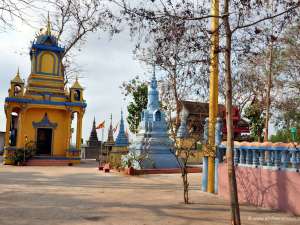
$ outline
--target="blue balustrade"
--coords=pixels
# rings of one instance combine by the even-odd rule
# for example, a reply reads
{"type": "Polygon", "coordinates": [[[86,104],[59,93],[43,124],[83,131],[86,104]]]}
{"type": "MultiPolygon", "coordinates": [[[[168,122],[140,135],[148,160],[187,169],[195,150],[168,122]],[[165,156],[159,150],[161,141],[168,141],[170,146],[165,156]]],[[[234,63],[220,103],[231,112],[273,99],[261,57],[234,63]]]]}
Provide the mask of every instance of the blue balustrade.
{"type": "MultiPolygon", "coordinates": [[[[282,169],[291,168],[296,169],[298,172],[300,168],[300,148],[291,146],[292,147],[280,146],[250,146],[243,145],[239,146],[234,146],[234,165],[243,165],[259,167],[270,168],[282,169]]],[[[221,163],[226,153],[226,145],[219,145],[220,154],[219,159],[221,163]]]]}

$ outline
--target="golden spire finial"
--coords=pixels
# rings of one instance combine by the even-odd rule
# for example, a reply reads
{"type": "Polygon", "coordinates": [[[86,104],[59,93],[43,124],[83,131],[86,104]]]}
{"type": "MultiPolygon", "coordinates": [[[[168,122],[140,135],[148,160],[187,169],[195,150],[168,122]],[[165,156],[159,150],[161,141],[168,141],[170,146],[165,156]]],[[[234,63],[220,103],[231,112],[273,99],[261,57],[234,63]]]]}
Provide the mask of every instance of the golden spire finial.
{"type": "Polygon", "coordinates": [[[47,25],[47,35],[51,35],[51,26],[49,12],[48,10],[48,14],[47,25]]]}
{"type": "Polygon", "coordinates": [[[11,82],[15,83],[19,83],[23,84],[25,82],[21,79],[19,71],[19,66],[16,74],[14,78],[11,82]]]}

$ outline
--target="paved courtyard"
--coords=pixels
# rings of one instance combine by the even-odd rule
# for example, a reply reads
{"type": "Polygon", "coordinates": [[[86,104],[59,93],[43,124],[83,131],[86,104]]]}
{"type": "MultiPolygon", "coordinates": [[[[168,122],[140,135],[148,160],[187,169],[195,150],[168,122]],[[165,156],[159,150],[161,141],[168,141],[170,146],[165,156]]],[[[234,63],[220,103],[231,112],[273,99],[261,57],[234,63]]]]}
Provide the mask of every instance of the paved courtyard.
{"type": "MultiPolygon", "coordinates": [[[[116,173],[105,173],[97,171],[95,162],[84,162],[80,166],[68,167],[24,167],[0,166],[0,225],[105,225],[148,225],[152,224],[163,225],[173,224],[178,225],[230,225],[228,203],[217,196],[200,192],[200,174],[190,174],[190,199],[192,204],[187,205],[183,204],[181,180],[179,174],[165,175],[148,175],[136,177],[126,176],[116,173]]],[[[255,224],[300,224],[300,219],[287,214],[265,209],[261,209],[243,205],[241,209],[242,222],[246,225],[255,224]]]]}

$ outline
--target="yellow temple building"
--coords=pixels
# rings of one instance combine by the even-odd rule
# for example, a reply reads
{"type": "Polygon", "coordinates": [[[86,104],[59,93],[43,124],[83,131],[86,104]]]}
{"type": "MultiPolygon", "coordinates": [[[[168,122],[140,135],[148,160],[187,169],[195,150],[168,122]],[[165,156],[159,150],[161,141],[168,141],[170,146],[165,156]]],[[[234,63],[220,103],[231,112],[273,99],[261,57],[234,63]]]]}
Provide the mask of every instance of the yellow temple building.
{"type": "Polygon", "coordinates": [[[65,84],[64,69],[62,62],[65,49],[58,44],[57,38],[51,31],[50,23],[48,18],[47,28],[40,32],[33,42],[30,50],[31,68],[31,72],[26,83],[22,80],[18,71],[16,75],[11,81],[8,96],[5,100],[6,127],[4,158],[4,164],[12,164],[15,152],[19,149],[24,149],[28,143],[33,143],[36,149],[35,154],[37,158],[46,158],[56,160],[64,160],[70,163],[80,163],[80,151],[82,132],[82,119],[87,105],[83,97],[83,89],[77,79],[68,91],[65,84]],[[74,118],[77,118],[76,139],[76,146],[70,147],[70,141],[72,134],[71,124],[74,118]]]}

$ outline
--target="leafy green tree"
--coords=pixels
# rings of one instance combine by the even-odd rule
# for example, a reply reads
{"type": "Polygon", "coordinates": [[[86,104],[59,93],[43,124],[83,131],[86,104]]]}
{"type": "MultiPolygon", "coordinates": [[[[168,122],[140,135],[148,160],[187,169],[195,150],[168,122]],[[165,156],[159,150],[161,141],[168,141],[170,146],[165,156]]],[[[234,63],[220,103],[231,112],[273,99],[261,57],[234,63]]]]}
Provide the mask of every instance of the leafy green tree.
{"type": "Polygon", "coordinates": [[[146,84],[147,83],[141,83],[136,85],[136,87],[131,89],[128,93],[128,94],[132,96],[132,100],[127,107],[128,113],[127,121],[129,125],[129,128],[132,133],[137,133],[138,131],[138,127],[141,120],[141,113],[147,106],[148,101],[147,98],[148,88],[146,84]]]}
{"type": "Polygon", "coordinates": [[[263,110],[261,106],[257,100],[254,100],[249,106],[245,108],[244,115],[244,117],[248,119],[249,121],[251,136],[256,140],[260,142],[262,140],[264,125],[265,120],[263,110]]]}
{"type": "MultiPolygon", "coordinates": [[[[292,135],[290,130],[286,129],[279,129],[281,130],[277,130],[276,134],[271,136],[271,142],[285,142],[285,143],[293,141],[300,142],[300,134],[296,135],[296,139],[294,140],[292,140],[292,135]]],[[[299,131],[299,127],[297,130],[299,131]]]]}

